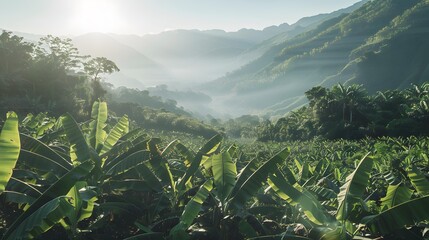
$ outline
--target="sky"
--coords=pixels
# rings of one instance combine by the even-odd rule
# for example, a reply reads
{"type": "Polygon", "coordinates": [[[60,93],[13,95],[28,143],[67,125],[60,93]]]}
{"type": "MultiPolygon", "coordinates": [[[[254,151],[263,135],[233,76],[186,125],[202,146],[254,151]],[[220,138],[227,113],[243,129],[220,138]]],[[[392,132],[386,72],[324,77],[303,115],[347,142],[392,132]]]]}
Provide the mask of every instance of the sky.
{"type": "Polygon", "coordinates": [[[22,32],[40,34],[67,35],[78,35],[90,32],[97,32],[141,35],[151,33],[158,33],[166,30],[181,29],[222,29],[228,31],[234,31],[244,28],[262,29],[266,27],[283,23],[291,24],[303,17],[315,15],[321,13],[328,13],[351,5],[360,0],[0,0],[0,29],[22,32]]]}

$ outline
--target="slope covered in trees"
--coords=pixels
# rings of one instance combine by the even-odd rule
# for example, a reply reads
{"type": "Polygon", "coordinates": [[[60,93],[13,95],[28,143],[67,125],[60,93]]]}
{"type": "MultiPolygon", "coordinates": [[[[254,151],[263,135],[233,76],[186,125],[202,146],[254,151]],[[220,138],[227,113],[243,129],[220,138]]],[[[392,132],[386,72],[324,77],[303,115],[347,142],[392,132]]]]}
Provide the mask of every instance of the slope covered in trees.
{"type": "Polygon", "coordinates": [[[78,119],[82,119],[90,115],[92,103],[99,99],[106,99],[113,105],[112,109],[118,113],[133,116],[138,125],[143,125],[151,129],[176,131],[190,133],[208,138],[217,133],[213,128],[195,119],[183,109],[177,106],[177,102],[150,95],[148,91],[143,91],[123,87],[116,89],[104,81],[104,76],[120,70],[115,63],[104,57],[96,57],[82,56],[72,43],[72,39],[63,39],[51,36],[43,37],[37,44],[25,42],[22,38],[5,31],[0,36],[0,113],[3,118],[8,111],[12,109],[24,116],[29,113],[37,115],[43,111],[52,116],[58,116],[66,112],[70,113],[78,119]]]}
{"type": "Polygon", "coordinates": [[[388,89],[409,87],[411,83],[419,84],[428,79],[427,73],[428,59],[422,56],[427,50],[428,32],[427,27],[429,20],[429,2],[422,0],[401,1],[397,0],[379,0],[368,2],[358,9],[349,14],[342,15],[334,19],[327,20],[315,29],[299,35],[273,47],[261,57],[238,70],[227,75],[209,85],[212,92],[219,91],[218,96],[226,93],[231,97],[226,100],[229,105],[234,105],[233,98],[239,97],[238,105],[244,105],[253,110],[260,110],[277,104],[273,111],[282,109],[286,112],[302,104],[304,99],[301,94],[315,85],[331,86],[340,83],[350,83],[363,84],[371,92],[388,89]]]}

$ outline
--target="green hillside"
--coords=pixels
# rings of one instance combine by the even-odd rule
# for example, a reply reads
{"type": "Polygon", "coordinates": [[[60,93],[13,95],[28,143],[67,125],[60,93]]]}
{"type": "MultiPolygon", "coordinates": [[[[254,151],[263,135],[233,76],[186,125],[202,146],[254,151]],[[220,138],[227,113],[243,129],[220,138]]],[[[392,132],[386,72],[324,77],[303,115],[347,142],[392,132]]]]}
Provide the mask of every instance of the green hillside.
{"type": "Polygon", "coordinates": [[[335,18],[327,20],[312,30],[299,35],[269,49],[264,55],[245,66],[213,82],[209,86],[215,94],[228,92],[232,97],[225,100],[228,104],[246,104],[248,109],[257,110],[267,109],[279,113],[288,111],[304,103],[303,93],[312,87],[321,84],[329,86],[339,83],[353,83],[364,84],[369,93],[385,89],[410,87],[410,83],[420,83],[426,79],[429,72],[427,61],[424,56],[428,51],[427,45],[429,20],[428,1],[418,0],[405,1],[393,0],[378,0],[368,2],[361,7],[349,14],[344,14],[335,18]],[[238,97],[239,101],[232,101],[238,97]]]}

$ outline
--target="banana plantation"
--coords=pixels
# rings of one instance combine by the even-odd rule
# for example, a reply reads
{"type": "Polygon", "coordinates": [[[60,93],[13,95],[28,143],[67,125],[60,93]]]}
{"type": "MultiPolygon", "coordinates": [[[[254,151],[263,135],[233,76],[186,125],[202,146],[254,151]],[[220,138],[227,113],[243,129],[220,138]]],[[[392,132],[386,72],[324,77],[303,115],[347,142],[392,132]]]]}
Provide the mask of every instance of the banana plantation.
{"type": "Polygon", "coordinates": [[[429,237],[429,139],[424,137],[363,139],[358,141],[335,140],[331,141],[314,140],[305,142],[237,144],[216,135],[201,145],[179,139],[166,142],[164,137],[150,136],[144,129],[133,127],[127,116],[117,117],[109,115],[106,102],[94,102],[89,121],[77,123],[69,113],[55,119],[44,114],[20,116],[10,111],[1,127],[0,144],[0,238],[4,240],[27,239],[187,239],[359,239],[424,239],[429,237]]]}

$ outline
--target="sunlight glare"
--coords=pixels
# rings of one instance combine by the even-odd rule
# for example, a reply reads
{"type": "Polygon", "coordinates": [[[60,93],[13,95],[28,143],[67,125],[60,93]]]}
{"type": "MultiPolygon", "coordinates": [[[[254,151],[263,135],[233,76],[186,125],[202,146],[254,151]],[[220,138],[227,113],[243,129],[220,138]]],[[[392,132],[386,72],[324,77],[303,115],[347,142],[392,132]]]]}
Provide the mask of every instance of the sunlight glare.
{"type": "Polygon", "coordinates": [[[112,1],[100,0],[81,0],[75,2],[78,4],[75,15],[71,23],[76,32],[103,32],[105,33],[110,32],[120,32],[123,25],[122,22],[123,21],[120,16],[116,5],[112,1]]]}

